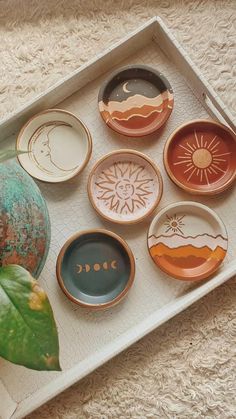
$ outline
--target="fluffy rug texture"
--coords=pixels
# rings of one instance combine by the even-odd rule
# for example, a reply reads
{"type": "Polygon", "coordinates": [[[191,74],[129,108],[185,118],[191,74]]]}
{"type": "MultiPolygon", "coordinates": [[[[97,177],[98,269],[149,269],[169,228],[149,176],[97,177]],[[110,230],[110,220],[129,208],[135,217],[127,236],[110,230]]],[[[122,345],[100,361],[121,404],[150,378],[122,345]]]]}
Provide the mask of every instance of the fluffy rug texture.
{"type": "MultiPolygon", "coordinates": [[[[46,0],[2,0],[0,4],[0,115],[5,117],[85,62],[123,36],[154,15],[160,15],[174,32],[181,43],[234,115],[236,115],[236,79],[235,75],[236,37],[236,0],[157,1],[111,0],[106,1],[46,0]]],[[[236,281],[233,279],[158,329],[31,415],[30,419],[57,418],[69,419],[76,418],[106,419],[147,418],[214,418],[229,419],[236,418],[236,281]]]]}

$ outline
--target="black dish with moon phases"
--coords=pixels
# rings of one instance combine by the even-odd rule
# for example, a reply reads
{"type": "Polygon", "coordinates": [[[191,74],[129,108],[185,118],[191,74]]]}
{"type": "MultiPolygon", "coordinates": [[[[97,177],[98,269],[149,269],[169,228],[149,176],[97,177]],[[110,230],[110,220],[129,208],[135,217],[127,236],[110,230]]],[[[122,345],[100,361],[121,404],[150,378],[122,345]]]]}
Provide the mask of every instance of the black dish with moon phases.
{"type": "Polygon", "coordinates": [[[81,232],[71,237],[65,244],[61,250],[57,260],[57,277],[60,287],[69,299],[82,306],[90,308],[100,309],[112,306],[122,299],[126,294],[133,283],[135,268],[133,255],[129,247],[126,242],[114,233],[106,230],[90,230],[81,232]]]}
{"type": "Polygon", "coordinates": [[[123,67],[123,68],[113,73],[100,89],[98,100],[99,108],[102,117],[107,125],[115,131],[126,136],[136,137],[148,135],[158,130],[167,120],[172,112],[174,100],[173,99],[173,91],[169,83],[163,74],[145,65],[132,66],[123,67]]]}

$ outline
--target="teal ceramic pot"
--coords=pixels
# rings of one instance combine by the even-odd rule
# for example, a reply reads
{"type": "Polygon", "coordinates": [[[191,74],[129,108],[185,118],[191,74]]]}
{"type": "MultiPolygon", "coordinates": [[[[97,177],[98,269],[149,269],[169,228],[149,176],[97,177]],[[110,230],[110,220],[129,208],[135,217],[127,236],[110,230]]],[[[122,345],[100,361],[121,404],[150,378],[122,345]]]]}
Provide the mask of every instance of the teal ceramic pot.
{"type": "Polygon", "coordinates": [[[27,269],[34,277],[38,277],[45,263],[49,248],[50,240],[50,223],[48,211],[44,200],[39,189],[31,177],[15,162],[7,162],[0,165],[0,266],[4,266],[10,264],[17,264],[27,269]]]}

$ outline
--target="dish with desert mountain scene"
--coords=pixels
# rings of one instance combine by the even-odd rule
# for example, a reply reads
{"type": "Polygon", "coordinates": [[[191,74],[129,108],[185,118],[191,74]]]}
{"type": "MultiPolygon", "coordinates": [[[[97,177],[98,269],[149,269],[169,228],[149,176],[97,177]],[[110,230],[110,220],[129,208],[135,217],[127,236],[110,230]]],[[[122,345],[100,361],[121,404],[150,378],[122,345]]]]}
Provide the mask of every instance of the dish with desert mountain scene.
{"type": "Polygon", "coordinates": [[[142,137],[153,133],[166,123],[172,111],[174,102],[172,87],[164,75],[155,69],[145,65],[131,65],[122,68],[112,74],[101,87],[99,92],[98,103],[100,113],[107,126],[117,132],[126,136],[135,137],[142,137]]]}
{"type": "Polygon", "coordinates": [[[148,248],[150,255],[157,266],[166,273],[178,279],[187,280],[200,280],[208,277],[217,270],[224,259],[227,251],[228,238],[226,229],[223,223],[219,217],[213,210],[202,204],[190,201],[185,201],[172,204],[160,211],[153,220],[150,226],[148,236],[148,248]]]}

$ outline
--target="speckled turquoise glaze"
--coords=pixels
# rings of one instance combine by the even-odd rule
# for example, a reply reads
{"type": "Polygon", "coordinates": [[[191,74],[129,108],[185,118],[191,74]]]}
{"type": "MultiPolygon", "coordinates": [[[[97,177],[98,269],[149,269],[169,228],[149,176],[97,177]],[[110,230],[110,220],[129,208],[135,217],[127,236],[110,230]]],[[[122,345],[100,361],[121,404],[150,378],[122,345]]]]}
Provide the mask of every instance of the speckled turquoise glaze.
{"type": "Polygon", "coordinates": [[[50,223],[48,211],[44,200],[39,189],[31,177],[15,162],[7,162],[0,165],[0,265],[17,264],[22,266],[31,272],[34,277],[38,277],[45,263],[49,248],[50,240],[50,223]]]}

